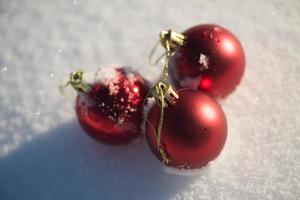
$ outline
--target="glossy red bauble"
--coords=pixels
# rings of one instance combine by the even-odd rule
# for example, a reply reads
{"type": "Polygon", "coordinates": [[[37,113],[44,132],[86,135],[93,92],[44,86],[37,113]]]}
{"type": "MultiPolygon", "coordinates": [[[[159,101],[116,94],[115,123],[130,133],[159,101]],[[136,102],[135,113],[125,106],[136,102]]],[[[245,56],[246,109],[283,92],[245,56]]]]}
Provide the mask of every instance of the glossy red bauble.
{"type": "Polygon", "coordinates": [[[185,37],[185,42],[174,55],[171,59],[170,76],[177,88],[188,88],[199,89],[207,92],[216,97],[224,97],[232,92],[240,82],[244,72],[245,64],[245,57],[243,49],[237,38],[229,31],[217,25],[212,25],[208,24],[206,25],[198,25],[191,28],[182,33],[185,37]]]}
{"type": "MultiPolygon", "coordinates": [[[[220,153],[225,143],[227,135],[227,122],[221,106],[210,96],[202,92],[189,89],[184,89],[179,91],[179,99],[177,100],[175,105],[171,105],[167,108],[165,108],[165,112],[163,120],[163,125],[161,135],[161,146],[170,161],[167,165],[179,168],[200,168],[216,158],[220,153]]],[[[161,154],[158,152],[156,136],[151,126],[147,122],[146,129],[146,136],[151,149],[158,159],[162,160],[161,154]]],[[[158,127],[160,115],[160,107],[156,104],[149,110],[148,119],[152,126],[156,128],[158,127]]]]}
{"type": "Polygon", "coordinates": [[[83,77],[83,83],[91,86],[89,92],[82,91],[78,93],[76,104],[76,111],[78,119],[81,125],[86,132],[95,139],[110,144],[123,144],[131,141],[138,136],[141,131],[140,127],[143,121],[143,101],[149,89],[149,86],[143,78],[137,73],[127,68],[102,68],[94,73],[85,73],[83,77]]]}

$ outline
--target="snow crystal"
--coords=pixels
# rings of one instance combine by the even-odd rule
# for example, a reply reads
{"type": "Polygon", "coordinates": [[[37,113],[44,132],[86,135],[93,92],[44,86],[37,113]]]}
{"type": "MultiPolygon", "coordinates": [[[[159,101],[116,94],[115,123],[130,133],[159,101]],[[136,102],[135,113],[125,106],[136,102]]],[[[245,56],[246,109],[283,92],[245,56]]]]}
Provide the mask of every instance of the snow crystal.
{"type": "Polygon", "coordinates": [[[84,72],[83,75],[82,79],[83,83],[87,84],[92,85],[96,83],[95,78],[95,73],[93,72],[84,72]]]}
{"type": "Polygon", "coordinates": [[[116,79],[118,71],[117,73],[116,68],[112,67],[104,67],[102,68],[101,68],[95,72],[84,72],[83,75],[83,82],[87,84],[93,85],[98,83],[102,83],[104,85],[108,86],[112,81],[116,79]]]}
{"type": "Polygon", "coordinates": [[[133,78],[135,77],[133,73],[129,72],[131,73],[127,73],[126,76],[129,80],[135,79],[133,78]]]}
{"type": "Polygon", "coordinates": [[[111,81],[113,82],[110,82],[108,86],[109,88],[109,94],[111,95],[115,95],[119,93],[120,88],[119,84],[116,83],[118,83],[116,79],[114,80],[111,81]]]}
{"type": "Polygon", "coordinates": [[[95,83],[101,83],[105,85],[109,85],[109,83],[110,83],[118,77],[118,72],[117,72],[115,67],[104,67],[100,69],[95,73],[95,83]]]}
{"type": "Polygon", "coordinates": [[[201,53],[200,54],[199,58],[200,70],[203,71],[209,68],[209,57],[208,57],[205,55],[201,53]]]}

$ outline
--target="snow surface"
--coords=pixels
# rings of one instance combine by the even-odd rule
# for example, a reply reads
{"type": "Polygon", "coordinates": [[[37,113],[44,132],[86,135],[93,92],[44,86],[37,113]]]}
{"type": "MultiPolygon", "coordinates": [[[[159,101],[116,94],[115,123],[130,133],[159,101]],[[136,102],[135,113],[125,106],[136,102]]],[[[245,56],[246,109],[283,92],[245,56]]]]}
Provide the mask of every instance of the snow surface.
{"type": "Polygon", "coordinates": [[[300,199],[300,58],[299,54],[300,42],[300,0],[244,1],[232,0],[221,1],[179,0],[166,1],[156,0],[125,1],[101,0],[53,0],[49,1],[33,0],[0,0],[0,196],[0,200],[29,199],[139,199],[159,200],[164,199],[300,199]],[[76,120],[73,108],[75,92],[67,88],[67,96],[61,95],[58,91],[58,85],[66,81],[68,74],[78,68],[82,68],[88,71],[107,64],[119,63],[132,66],[149,79],[155,80],[161,71],[160,67],[150,67],[147,61],[149,51],[158,38],[159,31],[170,28],[181,31],[200,23],[216,23],[229,29],[236,34],[244,46],[247,59],[247,69],[240,87],[227,99],[222,102],[229,124],[229,136],[223,152],[216,161],[193,176],[183,176],[167,173],[162,165],[154,158],[142,136],[131,145],[118,147],[99,144],[88,137],[79,126],[76,120]]]}

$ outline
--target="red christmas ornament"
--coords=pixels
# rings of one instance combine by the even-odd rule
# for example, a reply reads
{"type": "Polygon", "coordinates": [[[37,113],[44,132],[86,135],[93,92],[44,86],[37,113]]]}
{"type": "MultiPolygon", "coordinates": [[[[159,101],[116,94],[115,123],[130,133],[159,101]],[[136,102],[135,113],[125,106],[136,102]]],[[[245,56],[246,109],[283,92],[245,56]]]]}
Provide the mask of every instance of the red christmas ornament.
{"type": "MultiPolygon", "coordinates": [[[[160,140],[160,145],[169,161],[167,165],[179,168],[200,168],[216,158],[220,153],[225,143],[227,135],[227,124],[225,116],[221,107],[212,97],[202,92],[189,89],[179,90],[179,98],[174,105],[169,105],[164,111],[163,123],[160,140]]],[[[151,149],[155,156],[162,161],[164,159],[162,155],[159,151],[156,133],[155,129],[159,126],[159,118],[161,109],[156,103],[150,110],[148,117],[149,122],[146,126],[146,136],[151,149]]]]}
{"type": "Polygon", "coordinates": [[[143,101],[149,89],[148,83],[142,78],[142,76],[128,68],[123,68],[102,68],[94,73],[84,73],[80,71],[71,74],[71,78],[70,83],[78,92],[75,109],[77,114],[78,120],[82,127],[90,136],[99,141],[111,144],[123,144],[131,141],[141,133],[141,125],[143,121],[143,101]]]}
{"type": "Polygon", "coordinates": [[[182,33],[185,38],[185,42],[174,55],[171,59],[170,66],[170,77],[177,88],[188,88],[199,89],[207,92],[216,97],[224,97],[232,92],[240,82],[244,72],[245,64],[245,57],[243,49],[237,38],[229,31],[217,25],[212,25],[209,24],[205,25],[198,25],[191,28],[182,33]]]}

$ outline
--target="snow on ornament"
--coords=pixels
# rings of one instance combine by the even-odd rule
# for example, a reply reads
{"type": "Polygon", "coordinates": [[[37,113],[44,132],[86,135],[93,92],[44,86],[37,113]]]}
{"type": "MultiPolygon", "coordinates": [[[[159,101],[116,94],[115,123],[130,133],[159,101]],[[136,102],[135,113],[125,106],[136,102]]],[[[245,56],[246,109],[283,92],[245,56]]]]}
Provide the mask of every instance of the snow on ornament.
{"type": "Polygon", "coordinates": [[[149,89],[149,84],[140,74],[127,67],[103,67],[94,72],[85,72],[78,70],[70,74],[70,80],[67,85],[70,84],[78,93],[75,108],[78,120],[83,129],[93,138],[99,141],[110,144],[125,144],[130,142],[138,136],[141,132],[141,125],[143,122],[143,101],[149,89]]]}

